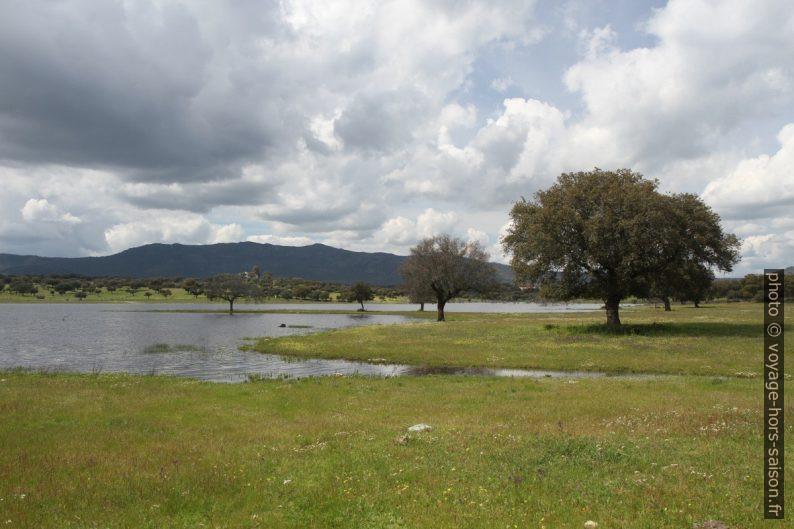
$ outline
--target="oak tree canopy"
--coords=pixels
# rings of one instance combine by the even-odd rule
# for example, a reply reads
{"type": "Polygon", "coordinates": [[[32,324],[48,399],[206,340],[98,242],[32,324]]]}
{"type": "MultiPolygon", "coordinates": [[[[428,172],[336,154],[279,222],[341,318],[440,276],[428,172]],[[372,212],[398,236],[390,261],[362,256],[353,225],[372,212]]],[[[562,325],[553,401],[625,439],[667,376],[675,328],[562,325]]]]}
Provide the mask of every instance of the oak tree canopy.
{"type": "Polygon", "coordinates": [[[504,249],[512,255],[512,265],[519,280],[541,286],[545,283],[554,283],[554,288],[545,289],[562,301],[584,296],[604,300],[608,325],[619,325],[619,302],[628,296],[647,296],[652,290],[670,292],[696,290],[697,282],[710,281],[712,276],[708,272],[713,268],[729,272],[738,260],[739,241],[733,234],[723,233],[719,217],[699,197],[689,194],[662,194],[657,189],[658,183],[628,169],[606,171],[597,168],[591,171],[561,174],[553,186],[535,194],[532,200],[523,199],[514,204],[510,214],[512,224],[502,242],[504,249]]]}

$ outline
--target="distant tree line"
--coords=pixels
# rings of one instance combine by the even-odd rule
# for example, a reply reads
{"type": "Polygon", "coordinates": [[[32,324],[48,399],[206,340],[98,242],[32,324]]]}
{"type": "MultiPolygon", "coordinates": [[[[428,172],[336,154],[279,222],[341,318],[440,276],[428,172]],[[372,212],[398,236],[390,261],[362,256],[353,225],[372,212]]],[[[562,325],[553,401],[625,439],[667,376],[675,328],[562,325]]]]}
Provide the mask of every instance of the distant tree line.
{"type": "MultiPolygon", "coordinates": [[[[150,298],[170,298],[178,289],[182,289],[196,300],[206,296],[207,285],[211,278],[157,277],[149,278],[101,277],[88,277],[71,274],[65,275],[30,275],[14,276],[0,274],[0,292],[4,291],[22,295],[73,295],[79,292],[84,293],[86,297],[97,296],[103,292],[122,292],[133,297],[150,298]]],[[[278,278],[267,272],[256,274],[246,272],[238,276],[258,286],[258,299],[276,299],[324,302],[330,301],[359,302],[354,285],[310,280],[294,277],[278,278]]],[[[536,300],[537,293],[523,290],[512,283],[503,283],[493,290],[488,299],[509,301],[536,300]]],[[[372,299],[391,300],[411,297],[407,285],[376,286],[368,285],[372,292],[372,299]]],[[[483,299],[479,293],[473,291],[460,293],[459,299],[483,299]]]]}
{"type": "MultiPolygon", "coordinates": [[[[207,278],[141,278],[57,276],[28,275],[16,276],[0,274],[0,291],[26,296],[73,295],[78,299],[82,296],[97,296],[104,290],[111,293],[117,291],[148,299],[152,297],[167,299],[180,288],[197,300],[206,296],[207,278]]],[[[306,280],[299,278],[275,278],[266,275],[256,282],[262,289],[259,299],[279,299],[324,302],[332,300],[332,295],[337,301],[358,302],[353,292],[352,285],[306,280]]],[[[750,274],[742,278],[718,278],[713,280],[698,298],[698,302],[714,302],[763,301],[763,276],[759,274],[750,274]]],[[[553,287],[548,284],[543,285],[510,283],[498,283],[486,294],[474,291],[462,291],[455,298],[461,300],[486,300],[511,302],[536,302],[554,298],[547,291],[553,287]]],[[[435,294],[430,291],[421,292],[421,285],[406,284],[390,286],[370,286],[374,299],[405,299],[420,306],[426,303],[436,303],[435,294]]],[[[794,275],[785,275],[786,300],[794,298],[794,275]]],[[[696,301],[683,292],[670,297],[673,302],[682,303],[696,301]]],[[[648,295],[635,298],[663,303],[661,298],[648,295]]]]}

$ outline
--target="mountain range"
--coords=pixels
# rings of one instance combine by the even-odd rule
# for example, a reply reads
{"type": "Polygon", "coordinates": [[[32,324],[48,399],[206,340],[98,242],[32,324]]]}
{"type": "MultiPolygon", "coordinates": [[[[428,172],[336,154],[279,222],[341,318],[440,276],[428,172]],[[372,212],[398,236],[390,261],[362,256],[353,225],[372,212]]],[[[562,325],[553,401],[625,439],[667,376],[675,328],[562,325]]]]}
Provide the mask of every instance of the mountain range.
{"type": "MultiPolygon", "coordinates": [[[[222,273],[238,273],[258,266],[262,273],[269,272],[276,277],[296,277],[327,282],[348,283],[363,281],[376,285],[396,285],[402,283],[398,268],[407,257],[381,252],[374,253],[349,251],[320,244],[298,247],[248,242],[203,245],[151,244],[129,249],[109,256],[68,258],[0,254],[0,274],[13,275],[59,275],[74,274],[92,277],[109,276],[132,277],[207,277],[222,273]]],[[[506,265],[494,263],[499,279],[512,282],[512,269],[506,265]]]]}

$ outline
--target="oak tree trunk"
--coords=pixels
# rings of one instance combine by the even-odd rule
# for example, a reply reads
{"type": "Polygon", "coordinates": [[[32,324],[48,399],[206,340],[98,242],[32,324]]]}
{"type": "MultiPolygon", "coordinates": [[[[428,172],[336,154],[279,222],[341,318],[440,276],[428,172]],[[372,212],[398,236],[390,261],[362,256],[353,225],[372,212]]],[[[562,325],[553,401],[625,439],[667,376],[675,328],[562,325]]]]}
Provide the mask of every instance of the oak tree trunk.
{"type": "Polygon", "coordinates": [[[611,298],[605,302],[607,321],[607,325],[614,326],[620,325],[619,312],[619,306],[620,298],[611,298]]]}
{"type": "Polygon", "coordinates": [[[667,311],[671,311],[671,305],[670,298],[668,297],[663,297],[662,300],[664,304],[664,310],[667,311]]]}
{"type": "Polygon", "coordinates": [[[437,321],[445,321],[444,307],[446,302],[444,301],[439,300],[437,305],[438,309],[437,315],[437,321]]]}

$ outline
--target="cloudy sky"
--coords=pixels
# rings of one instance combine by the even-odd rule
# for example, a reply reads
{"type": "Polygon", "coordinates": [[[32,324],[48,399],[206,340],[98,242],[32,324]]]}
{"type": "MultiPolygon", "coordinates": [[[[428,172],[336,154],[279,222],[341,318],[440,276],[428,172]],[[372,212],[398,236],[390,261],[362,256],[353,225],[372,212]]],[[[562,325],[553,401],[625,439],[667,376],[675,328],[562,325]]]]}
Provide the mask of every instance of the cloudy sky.
{"type": "Polygon", "coordinates": [[[659,180],[663,191],[697,193],[722,216],[726,228],[743,238],[743,259],[735,273],[794,264],[794,10],[790,0],[490,0],[379,1],[303,0],[214,2],[183,0],[6,0],[0,2],[0,252],[60,256],[104,255],[149,242],[211,243],[247,240],[295,245],[319,242],[348,249],[405,253],[420,238],[444,231],[483,242],[496,260],[503,259],[498,242],[513,202],[551,184],[563,171],[628,167],[659,180]]]}

